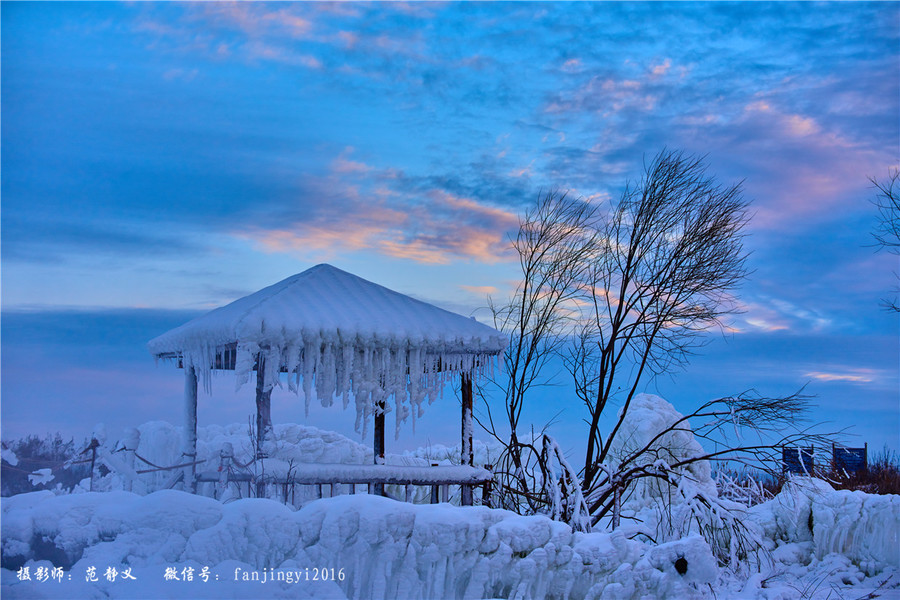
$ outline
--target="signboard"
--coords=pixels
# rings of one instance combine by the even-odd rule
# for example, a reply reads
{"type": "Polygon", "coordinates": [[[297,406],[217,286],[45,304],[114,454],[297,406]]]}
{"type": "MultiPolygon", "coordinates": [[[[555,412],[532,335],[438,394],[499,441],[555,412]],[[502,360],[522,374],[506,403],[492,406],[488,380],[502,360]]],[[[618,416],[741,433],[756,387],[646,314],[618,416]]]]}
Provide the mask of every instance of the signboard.
{"type": "Polygon", "coordinates": [[[814,447],[804,448],[792,448],[784,447],[782,450],[782,472],[806,475],[812,475],[814,468],[814,447]]]}

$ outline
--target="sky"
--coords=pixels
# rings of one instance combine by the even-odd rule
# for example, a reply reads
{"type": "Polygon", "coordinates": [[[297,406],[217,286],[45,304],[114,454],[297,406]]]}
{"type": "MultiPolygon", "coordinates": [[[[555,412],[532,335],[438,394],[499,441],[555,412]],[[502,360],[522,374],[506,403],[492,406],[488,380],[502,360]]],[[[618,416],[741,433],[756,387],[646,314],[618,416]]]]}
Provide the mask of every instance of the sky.
{"type": "MultiPolygon", "coordinates": [[[[2,191],[0,210],[0,314],[2,438],[57,431],[82,440],[102,421],[113,437],[125,427],[160,419],[181,424],[183,378],[172,365],[154,364],[145,342],[185,321],[322,262],[458,313],[487,320],[486,298],[506,299],[520,276],[509,242],[525,209],[543,192],[559,189],[599,204],[612,202],[663,147],[704,156],[711,175],[723,183],[740,182],[754,212],[746,241],[750,274],[736,293],[741,310],[684,370],[645,384],[684,411],[706,400],[753,389],[772,397],[804,389],[818,405],[813,419],[852,429],[848,444],[900,450],[899,316],[881,307],[897,285],[898,257],[872,246],[878,217],[871,178],[884,179],[900,164],[900,3],[185,3],[3,2],[0,88],[2,191]]],[[[527,407],[525,419],[539,428],[558,414],[551,430],[577,455],[584,414],[562,375],[527,407]]],[[[252,386],[237,391],[226,374],[200,400],[200,424],[246,422],[254,407],[252,386]]],[[[457,442],[459,409],[451,394],[428,408],[415,433],[406,428],[394,448],[457,442]]],[[[274,391],[273,419],[335,429],[357,440],[350,411],[313,409],[308,417],[290,391],[274,391]]]]}

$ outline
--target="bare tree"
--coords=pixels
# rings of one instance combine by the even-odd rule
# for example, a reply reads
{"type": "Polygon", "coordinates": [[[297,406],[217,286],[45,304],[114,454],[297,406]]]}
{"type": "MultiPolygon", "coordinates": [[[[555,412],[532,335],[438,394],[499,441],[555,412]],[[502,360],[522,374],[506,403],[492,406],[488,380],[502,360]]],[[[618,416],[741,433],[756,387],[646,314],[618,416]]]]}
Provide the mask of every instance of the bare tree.
{"type": "MultiPolygon", "coordinates": [[[[893,254],[900,254],[900,169],[895,169],[890,172],[886,181],[879,182],[875,177],[870,179],[876,190],[876,196],[873,201],[879,212],[879,224],[873,234],[878,246],[893,254]]],[[[892,311],[900,312],[900,300],[896,297],[892,300],[885,301],[885,306],[892,311]]]]}
{"type": "Polygon", "coordinates": [[[702,159],[665,149],[649,163],[637,184],[628,187],[602,227],[603,248],[590,262],[584,293],[590,310],[566,363],[576,382],[576,391],[587,407],[589,429],[583,471],[583,487],[586,497],[595,492],[612,443],[642,382],[653,376],[685,366],[693,350],[706,342],[701,333],[722,324],[723,317],[737,310],[731,294],[745,276],[744,228],[750,218],[739,185],[723,186],[707,175],[702,159]],[[602,436],[601,416],[613,400],[621,403],[620,415],[610,434],[602,436]]]}
{"type": "MultiPolygon", "coordinates": [[[[718,460],[750,461],[756,466],[780,464],[780,446],[814,442],[820,438],[799,426],[809,400],[798,394],[779,399],[749,394],[710,401],[686,416],[680,416],[626,453],[613,442],[630,434],[622,429],[639,388],[655,376],[684,367],[694,351],[706,342],[705,331],[724,326],[724,318],[737,311],[733,293],[746,274],[743,236],[750,215],[739,184],[724,187],[706,174],[703,159],[665,150],[646,165],[642,178],[624,191],[619,202],[607,210],[555,193],[544,196],[522,221],[514,246],[520,258],[522,280],[509,304],[492,307],[496,327],[511,336],[505,356],[505,374],[493,383],[503,392],[508,439],[497,429],[489,410],[484,425],[506,447],[497,468],[498,488],[504,508],[530,513],[541,512],[585,530],[605,520],[614,528],[619,525],[623,497],[649,478],[681,490],[697,464],[718,460]],[[529,390],[548,381],[544,370],[552,356],[561,356],[587,409],[588,434],[583,469],[576,473],[548,433],[523,435],[519,423],[529,390]],[[670,452],[671,436],[687,432],[700,444],[687,455],[670,452]],[[600,416],[613,407],[621,408],[607,434],[600,416]],[[749,444],[726,434],[748,428],[757,441],[749,444]]],[[[704,535],[718,536],[721,556],[744,552],[749,545],[739,522],[714,495],[700,492],[686,504],[698,512],[684,517],[709,529],[704,535]],[[711,529],[723,519],[731,524],[727,534],[711,529]]]]}
{"type": "Polygon", "coordinates": [[[498,305],[489,300],[495,327],[509,335],[509,344],[503,358],[505,368],[502,378],[493,382],[503,396],[508,437],[496,427],[487,402],[480,403],[488,408],[486,420],[478,419],[482,426],[504,444],[506,450],[497,471],[502,480],[500,492],[510,492],[508,509],[522,500],[535,512],[541,503],[530,491],[535,477],[536,459],[543,451],[536,448],[534,434],[524,440],[520,439],[519,423],[526,395],[533,386],[547,384],[547,377],[542,372],[547,363],[560,349],[565,340],[563,333],[569,329],[574,309],[572,302],[577,297],[591,257],[596,251],[598,236],[596,219],[597,209],[582,200],[552,191],[539,197],[537,203],[523,218],[513,245],[519,257],[522,279],[508,304],[498,305]]]}

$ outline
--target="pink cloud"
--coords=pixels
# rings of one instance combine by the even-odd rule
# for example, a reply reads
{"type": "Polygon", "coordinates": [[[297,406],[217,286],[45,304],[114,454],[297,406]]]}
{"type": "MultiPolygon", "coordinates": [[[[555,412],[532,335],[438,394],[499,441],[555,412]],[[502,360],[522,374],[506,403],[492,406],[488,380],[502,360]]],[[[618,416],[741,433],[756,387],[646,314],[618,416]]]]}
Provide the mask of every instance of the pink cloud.
{"type": "Polygon", "coordinates": [[[361,162],[349,160],[349,156],[355,151],[353,147],[347,147],[332,163],[332,171],[339,174],[360,173],[365,173],[373,169],[371,167],[361,162]]]}
{"type": "Polygon", "coordinates": [[[459,287],[464,290],[473,294],[481,296],[495,294],[498,292],[498,288],[494,286],[480,286],[460,285],[459,287]]]}
{"type": "Polygon", "coordinates": [[[359,40],[359,36],[353,32],[345,31],[339,31],[337,34],[337,38],[342,41],[347,48],[351,48],[357,44],[359,40]]]}
{"type": "Polygon", "coordinates": [[[576,72],[580,70],[582,66],[581,60],[577,58],[566,60],[560,68],[565,72],[572,73],[576,72]]]}
{"type": "Polygon", "coordinates": [[[739,304],[740,314],[736,316],[732,331],[737,332],[755,331],[760,332],[793,331],[821,331],[829,329],[834,324],[832,318],[824,313],[812,308],[807,308],[779,298],[774,298],[765,296],[753,302],[739,304]]]}
{"type": "Polygon", "coordinates": [[[254,38],[276,31],[285,33],[294,38],[305,38],[310,36],[313,30],[313,23],[308,19],[295,13],[293,7],[270,10],[268,5],[259,3],[239,2],[208,2],[200,5],[202,11],[206,18],[229,27],[235,28],[254,38]]]}
{"type": "Polygon", "coordinates": [[[661,63],[659,63],[650,67],[650,73],[653,78],[657,78],[666,75],[671,67],[671,61],[668,57],[661,63]]]}
{"type": "Polygon", "coordinates": [[[330,174],[312,184],[333,200],[317,205],[316,212],[286,226],[268,229],[250,228],[234,232],[235,237],[249,241],[263,252],[286,253],[331,257],[339,253],[372,250],[386,256],[433,264],[446,264],[459,259],[493,263],[513,259],[507,233],[519,226],[517,214],[436,188],[413,193],[399,188],[403,183],[400,173],[390,169],[378,169],[359,160],[349,160],[354,150],[346,147],[332,162],[330,174]]]}
{"type": "Polygon", "coordinates": [[[323,65],[316,57],[306,54],[298,53],[291,49],[286,47],[278,46],[259,41],[251,41],[244,45],[244,49],[246,53],[246,57],[252,60],[264,60],[297,66],[301,66],[313,69],[320,69],[323,65]]]}
{"type": "Polygon", "coordinates": [[[729,329],[733,332],[755,331],[770,332],[790,330],[790,321],[782,314],[767,304],[753,303],[745,304],[740,307],[742,314],[737,317],[738,322],[733,324],[729,329]]]}
{"type": "Polygon", "coordinates": [[[163,73],[162,78],[168,81],[180,80],[188,82],[196,78],[199,72],[198,69],[185,70],[175,68],[177,69],[170,69],[163,73]]]}

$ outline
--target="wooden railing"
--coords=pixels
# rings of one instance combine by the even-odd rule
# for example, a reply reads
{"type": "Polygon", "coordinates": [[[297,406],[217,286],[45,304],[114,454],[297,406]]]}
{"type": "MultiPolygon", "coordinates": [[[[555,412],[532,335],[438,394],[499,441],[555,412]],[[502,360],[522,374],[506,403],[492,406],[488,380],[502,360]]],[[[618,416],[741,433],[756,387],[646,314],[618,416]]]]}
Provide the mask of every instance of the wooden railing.
{"type": "Polygon", "coordinates": [[[485,468],[461,465],[447,466],[417,466],[308,463],[292,464],[285,470],[283,461],[256,460],[255,473],[248,470],[245,465],[237,465],[229,443],[220,452],[219,465],[217,471],[198,471],[194,479],[200,483],[216,483],[217,496],[222,493],[229,484],[247,483],[249,496],[251,483],[258,484],[257,496],[266,496],[263,487],[314,486],[317,498],[332,497],[343,492],[342,486],[350,486],[351,493],[356,493],[361,484],[369,495],[377,493],[401,501],[412,502],[415,486],[431,487],[430,503],[448,502],[450,498],[450,486],[459,486],[462,491],[460,498],[462,505],[472,505],[473,491],[477,487],[481,489],[482,504],[487,504],[491,495],[493,477],[490,464],[485,468]],[[403,498],[398,498],[383,490],[386,485],[400,486],[404,487],[403,498]]]}
{"type": "Polygon", "coordinates": [[[215,459],[197,460],[183,454],[183,463],[170,466],[158,466],[135,452],[141,438],[137,429],[131,429],[112,452],[95,440],[81,453],[89,457],[75,462],[91,463],[91,487],[93,491],[94,465],[102,463],[122,476],[125,489],[130,491],[138,476],[148,473],[168,471],[173,475],[162,486],[169,489],[184,481],[185,490],[197,491],[197,483],[214,483],[214,495],[219,499],[230,485],[237,485],[240,497],[267,497],[267,488],[274,487],[284,489],[283,500],[288,501],[288,490],[298,486],[313,486],[315,498],[332,497],[346,492],[346,486],[350,486],[350,493],[357,493],[360,485],[368,494],[379,494],[400,501],[412,502],[415,488],[420,487],[430,488],[429,502],[434,503],[450,501],[450,486],[458,486],[460,490],[460,505],[474,504],[474,489],[480,488],[482,505],[490,505],[493,477],[491,464],[483,468],[463,465],[441,466],[435,463],[425,466],[293,463],[264,458],[254,459],[244,465],[235,458],[232,445],[226,442],[219,454],[217,470],[201,470],[215,463],[215,459]],[[403,493],[398,497],[386,490],[384,486],[403,486],[403,493]],[[245,482],[247,486],[246,496],[240,488],[245,482]],[[140,463],[150,468],[137,468],[140,463]]]}

